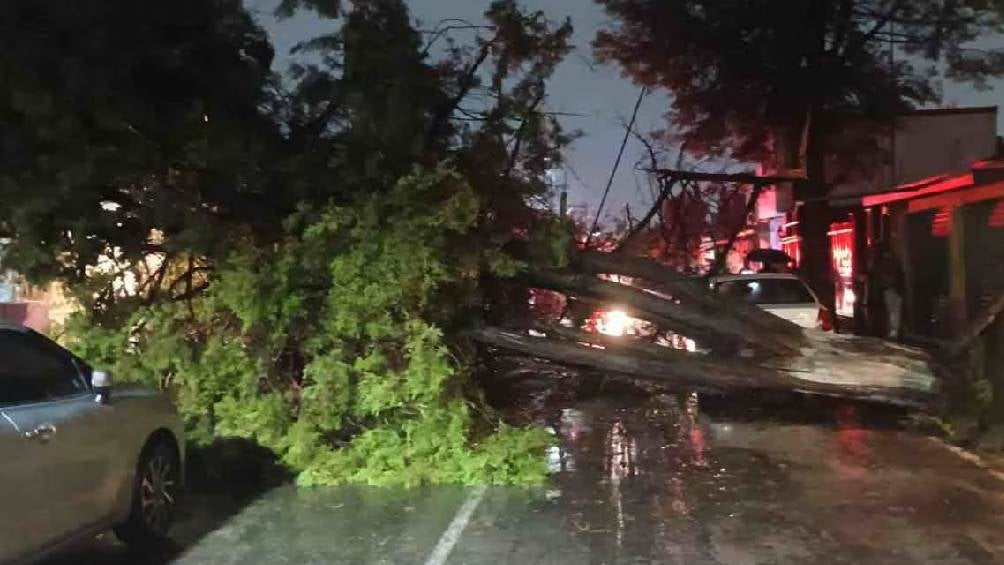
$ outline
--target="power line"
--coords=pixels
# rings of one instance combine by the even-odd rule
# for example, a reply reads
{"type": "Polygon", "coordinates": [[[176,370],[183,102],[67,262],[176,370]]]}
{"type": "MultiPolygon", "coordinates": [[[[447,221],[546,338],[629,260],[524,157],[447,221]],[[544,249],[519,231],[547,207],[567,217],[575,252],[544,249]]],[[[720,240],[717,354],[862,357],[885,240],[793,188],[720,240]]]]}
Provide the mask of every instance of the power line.
{"type": "Polygon", "coordinates": [[[625,133],[623,138],[614,164],[607,182],[591,228],[587,234],[585,242],[587,246],[597,228],[600,216],[606,201],[624,152],[628,140],[634,127],[641,103],[647,92],[646,88],[642,86],[637,99],[629,123],[625,129],[625,133]]]}

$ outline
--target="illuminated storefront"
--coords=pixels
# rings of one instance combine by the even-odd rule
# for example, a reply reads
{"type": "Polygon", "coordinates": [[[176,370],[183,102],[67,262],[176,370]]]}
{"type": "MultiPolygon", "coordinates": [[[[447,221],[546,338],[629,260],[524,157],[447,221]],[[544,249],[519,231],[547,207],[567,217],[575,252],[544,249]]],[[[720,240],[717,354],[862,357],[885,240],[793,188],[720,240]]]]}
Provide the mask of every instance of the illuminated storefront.
{"type": "Polygon", "coordinates": [[[856,298],[853,288],[854,272],[854,255],[855,235],[853,222],[840,222],[831,224],[829,232],[832,265],[834,274],[835,294],[835,306],[837,315],[843,317],[853,317],[856,298]]]}
{"type": "Polygon", "coordinates": [[[780,236],[781,250],[793,259],[793,263],[796,268],[801,265],[801,238],[797,231],[798,221],[786,222],[782,227],[782,232],[780,236]]]}

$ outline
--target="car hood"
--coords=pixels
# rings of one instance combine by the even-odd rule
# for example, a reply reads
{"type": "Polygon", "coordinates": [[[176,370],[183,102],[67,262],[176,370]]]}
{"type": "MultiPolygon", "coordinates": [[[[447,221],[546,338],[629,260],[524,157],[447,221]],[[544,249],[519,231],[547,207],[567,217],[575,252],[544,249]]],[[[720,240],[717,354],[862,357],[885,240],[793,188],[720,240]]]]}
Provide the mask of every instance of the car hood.
{"type": "Polygon", "coordinates": [[[813,328],[817,327],[819,312],[819,305],[812,303],[807,303],[803,304],[761,304],[757,306],[768,312],[798,325],[804,328],[813,328]]]}

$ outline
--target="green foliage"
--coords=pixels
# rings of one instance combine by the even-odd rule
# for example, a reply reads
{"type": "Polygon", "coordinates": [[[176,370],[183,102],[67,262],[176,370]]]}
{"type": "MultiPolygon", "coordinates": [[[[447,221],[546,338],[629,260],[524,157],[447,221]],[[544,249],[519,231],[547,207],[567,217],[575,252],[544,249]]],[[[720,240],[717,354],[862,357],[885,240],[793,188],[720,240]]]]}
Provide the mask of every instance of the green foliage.
{"type": "Polygon", "coordinates": [[[545,477],[543,450],[549,439],[540,429],[517,429],[502,425],[494,433],[477,433],[479,413],[464,392],[469,371],[451,355],[440,329],[427,320],[445,320],[454,313],[441,305],[444,291],[454,296],[468,288],[462,257],[445,253],[452,240],[465,237],[476,218],[478,205],[470,188],[451,170],[409,174],[385,195],[368,196],[352,207],[331,206],[316,212],[304,209],[286,223],[287,235],[275,250],[247,249],[234,253],[217,275],[217,283],[193,305],[177,304],[142,309],[119,330],[83,326],[78,318],[68,329],[80,354],[108,366],[124,377],[150,379],[171,385],[194,440],[202,443],[221,436],[247,438],[276,452],[309,485],[360,482],[379,485],[445,482],[534,483],[545,477]]]}
{"type": "Polygon", "coordinates": [[[575,242],[573,234],[573,227],[568,220],[555,217],[543,218],[535,223],[530,240],[548,251],[549,255],[546,259],[554,266],[559,268],[567,266],[571,254],[575,249],[575,242]]]}
{"type": "Polygon", "coordinates": [[[510,255],[503,252],[500,251],[487,254],[488,266],[489,272],[501,278],[511,278],[520,272],[526,269],[527,265],[525,262],[515,259],[510,255]]]}
{"type": "MultiPolygon", "coordinates": [[[[277,128],[258,113],[266,99],[273,52],[265,34],[236,0],[207,0],[67,2],[40,3],[29,0],[13,0],[0,5],[0,115],[4,149],[0,154],[0,197],[10,204],[0,209],[0,231],[14,239],[9,256],[21,272],[35,279],[58,279],[83,284],[89,269],[113,246],[126,258],[135,259],[156,246],[147,238],[154,228],[171,237],[172,248],[206,252],[228,240],[220,230],[232,216],[254,214],[264,221],[283,211],[274,198],[282,192],[261,188],[267,177],[253,174],[254,163],[277,136],[277,128]],[[206,212],[216,221],[204,221],[206,212]]],[[[86,291],[80,295],[89,303],[94,297],[86,291]]]]}
{"type": "Polygon", "coordinates": [[[533,482],[543,476],[540,432],[501,427],[478,399],[469,359],[457,360],[456,330],[509,304],[526,304],[526,298],[490,279],[515,275],[524,266],[503,251],[513,238],[529,232],[547,189],[542,173],[556,164],[569,137],[545,108],[547,80],[570,48],[571,25],[550,23],[541,12],[524,10],[513,0],[492,1],[481,26],[461,31],[445,22],[433,35],[420,32],[403,1],[283,0],[277,10],[283,17],[305,8],[322,17],[341,18],[331,33],[297,43],[287,77],[271,73],[272,45],[238,0],[56,3],[14,0],[0,6],[0,74],[8,81],[0,91],[0,139],[0,198],[17,204],[0,208],[0,236],[14,239],[4,264],[39,282],[54,279],[65,284],[85,309],[66,329],[80,354],[128,379],[172,390],[196,444],[227,437],[247,438],[274,451],[309,484],[361,481],[381,484],[435,481],[533,482]]]}
{"type": "Polygon", "coordinates": [[[886,118],[909,107],[939,101],[940,75],[985,86],[987,78],[1004,75],[1004,50],[998,45],[984,49],[968,48],[979,36],[999,33],[1004,25],[1004,4],[982,0],[963,0],[947,3],[937,0],[818,0],[792,3],[767,0],[654,2],[647,0],[596,0],[617,23],[598,32],[594,45],[600,60],[618,62],[636,81],[650,87],[663,87],[672,92],[672,118],[690,152],[732,153],[743,159],[759,160],[769,157],[780,130],[794,136],[788,151],[795,150],[808,113],[812,113],[811,127],[832,135],[846,129],[846,120],[825,125],[826,112],[855,112],[885,127],[886,118]],[[889,49],[895,46],[896,55],[891,63],[889,49]]]}
{"type": "Polygon", "coordinates": [[[403,420],[400,426],[371,429],[358,436],[346,449],[337,450],[328,448],[317,453],[300,477],[300,483],[308,486],[358,482],[374,485],[398,485],[413,486],[424,483],[507,484],[531,485],[539,483],[547,472],[546,462],[542,455],[544,449],[553,440],[541,429],[516,429],[501,424],[499,430],[479,444],[471,446],[468,436],[470,416],[465,404],[458,402],[446,407],[435,407],[414,418],[403,420]]]}

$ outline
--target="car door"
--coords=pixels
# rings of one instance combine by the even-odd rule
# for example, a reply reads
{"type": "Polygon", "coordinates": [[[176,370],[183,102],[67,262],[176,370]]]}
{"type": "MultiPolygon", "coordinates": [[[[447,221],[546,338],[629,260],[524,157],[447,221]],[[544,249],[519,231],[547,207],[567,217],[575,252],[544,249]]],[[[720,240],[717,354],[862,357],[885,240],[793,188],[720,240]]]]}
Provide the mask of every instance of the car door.
{"type": "Polygon", "coordinates": [[[85,375],[72,356],[48,340],[32,332],[0,329],[0,407],[6,428],[2,441],[3,457],[0,486],[3,501],[17,501],[16,511],[0,519],[0,545],[16,546],[26,551],[37,550],[96,524],[110,512],[109,496],[103,494],[112,488],[114,448],[105,436],[107,429],[102,422],[114,416],[107,407],[95,402],[85,375]]]}
{"type": "Polygon", "coordinates": [[[27,518],[23,515],[30,513],[34,500],[41,492],[41,488],[30,481],[31,474],[24,461],[23,452],[25,445],[22,435],[9,418],[0,409],[0,499],[7,510],[0,518],[0,563],[4,563],[26,553],[33,547],[38,545],[39,540],[28,525],[29,521],[34,522],[34,517],[27,518]]]}

